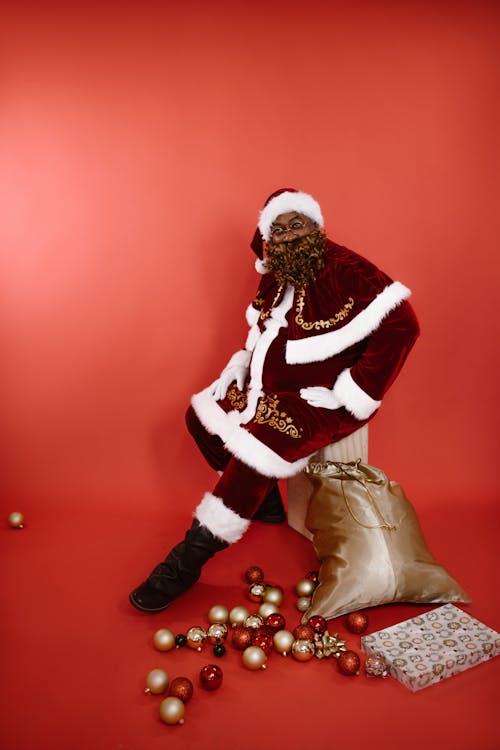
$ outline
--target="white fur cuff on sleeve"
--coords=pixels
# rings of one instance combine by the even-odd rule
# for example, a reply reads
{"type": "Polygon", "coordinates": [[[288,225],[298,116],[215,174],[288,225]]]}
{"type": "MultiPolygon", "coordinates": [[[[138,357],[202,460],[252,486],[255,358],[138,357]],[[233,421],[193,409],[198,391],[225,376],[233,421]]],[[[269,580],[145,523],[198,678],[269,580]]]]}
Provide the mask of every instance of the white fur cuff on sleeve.
{"type": "Polygon", "coordinates": [[[359,420],[364,420],[371,416],[380,406],[382,402],[373,399],[355,383],[352,377],[349,369],[345,369],[338,377],[333,388],[333,394],[345,408],[359,420]]]}
{"type": "Polygon", "coordinates": [[[227,365],[225,369],[232,367],[239,366],[244,367],[248,367],[251,357],[251,352],[246,350],[239,350],[232,356],[227,365]]]}

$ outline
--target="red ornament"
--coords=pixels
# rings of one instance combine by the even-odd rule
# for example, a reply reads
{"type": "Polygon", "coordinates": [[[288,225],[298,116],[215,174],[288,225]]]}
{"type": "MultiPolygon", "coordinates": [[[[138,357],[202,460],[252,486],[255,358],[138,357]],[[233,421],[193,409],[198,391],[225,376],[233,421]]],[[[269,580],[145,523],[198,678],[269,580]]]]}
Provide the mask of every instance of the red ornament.
{"type": "Polygon", "coordinates": [[[305,577],[306,578],[312,581],[316,584],[318,583],[319,579],[319,571],[315,570],[308,572],[305,577]]]}
{"type": "Polygon", "coordinates": [[[293,632],[294,638],[297,640],[310,640],[310,641],[314,640],[315,630],[309,625],[305,624],[301,624],[296,627],[293,632]]]}
{"type": "Polygon", "coordinates": [[[247,594],[249,599],[254,602],[257,603],[263,602],[262,601],[265,590],[265,586],[260,583],[256,584],[252,584],[249,588],[247,594]]]}
{"type": "Polygon", "coordinates": [[[348,615],[346,619],[346,626],[349,631],[355,634],[361,634],[367,629],[368,625],[368,618],[365,613],[359,612],[355,612],[348,615]]]}
{"type": "Polygon", "coordinates": [[[313,616],[308,619],[307,624],[313,629],[315,633],[319,635],[323,635],[327,628],[327,621],[321,616],[313,616]]]}
{"type": "Polygon", "coordinates": [[[361,663],[360,658],[356,652],[349,650],[340,653],[337,659],[337,665],[340,672],[345,675],[349,676],[358,675],[361,663]]]}
{"type": "Polygon", "coordinates": [[[266,655],[269,655],[273,649],[273,640],[272,636],[262,633],[257,632],[252,638],[251,644],[254,646],[257,646],[263,650],[266,655]]]}
{"type": "Polygon", "coordinates": [[[248,584],[262,583],[264,579],[264,572],[260,567],[256,566],[251,566],[246,570],[244,575],[245,579],[248,584]]]}
{"type": "Polygon", "coordinates": [[[171,681],[169,688],[169,695],[179,698],[183,703],[187,703],[191,698],[193,694],[193,684],[187,677],[176,677],[171,681]]]}
{"type": "Polygon", "coordinates": [[[200,669],[200,685],[206,690],[210,691],[218,689],[222,683],[223,673],[219,666],[213,664],[209,664],[200,669]]]}
{"type": "Polygon", "coordinates": [[[268,635],[268,636],[273,637],[275,632],[275,629],[266,624],[264,624],[259,627],[255,629],[252,630],[254,630],[254,634],[256,633],[268,635]]]}
{"type": "Polygon", "coordinates": [[[253,629],[245,626],[236,626],[232,631],[231,641],[233,646],[238,650],[244,651],[247,647],[251,645],[252,638],[253,634],[253,629]]]}
{"type": "Polygon", "coordinates": [[[264,627],[270,628],[272,632],[284,629],[286,625],[286,621],[284,616],[280,613],[272,613],[266,617],[264,623],[264,627]]]}

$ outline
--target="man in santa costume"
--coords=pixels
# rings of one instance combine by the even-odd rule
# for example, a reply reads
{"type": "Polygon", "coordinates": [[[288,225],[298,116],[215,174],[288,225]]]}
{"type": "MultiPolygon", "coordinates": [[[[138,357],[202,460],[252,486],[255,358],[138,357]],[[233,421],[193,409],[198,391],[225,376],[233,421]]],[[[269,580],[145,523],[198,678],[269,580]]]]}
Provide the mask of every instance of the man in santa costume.
{"type": "Polygon", "coordinates": [[[194,520],[183,541],[176,545],[145,581],[129,595],[133,606],[148,613],[160,612],[199,578],[203,564],[214,554],[240,539],[254,519],[271,522],[284,521],[285,515],[276,481],[300,473],[317,450],[350,434],[374,417],[385,393],[395,379],[420,331],[408,299],[411,291],[359,255],[329,240],[323,232],[323,218],[319,204],[311,195],[289,188],[272,193],[261,212],[252,247],[258,256],[256,267],[262,277],[256,296],[245,312],[249,329],[244,348],[234,354],[215,383],[193,397],[186,416],[187,426],[208,462],[220,475],[213,491],[206,493],[194,512],[194,520]]]}

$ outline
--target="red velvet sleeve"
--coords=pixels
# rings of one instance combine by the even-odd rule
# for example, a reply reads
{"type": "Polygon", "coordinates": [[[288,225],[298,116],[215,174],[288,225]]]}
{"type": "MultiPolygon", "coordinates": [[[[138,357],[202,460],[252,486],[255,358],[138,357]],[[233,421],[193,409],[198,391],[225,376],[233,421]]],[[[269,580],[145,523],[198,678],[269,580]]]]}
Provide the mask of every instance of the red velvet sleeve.
{"type": "Polygon", "coordinates": [[[403,365],[419,334],[419,325],[412,307],[407,301],[403,301],[384,318],[379,326],[368,338],[366,347],[361,357],[350,371],[351,376],[357,385],[373,399],[380,401],[397,376],[403,365]]]}

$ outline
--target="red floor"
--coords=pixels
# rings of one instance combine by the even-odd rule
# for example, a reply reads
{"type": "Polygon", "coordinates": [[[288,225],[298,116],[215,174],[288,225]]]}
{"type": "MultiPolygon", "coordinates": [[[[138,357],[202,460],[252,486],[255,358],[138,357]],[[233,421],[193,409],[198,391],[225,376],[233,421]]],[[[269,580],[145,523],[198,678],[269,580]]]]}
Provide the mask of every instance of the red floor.
{"type": "MultiPolygon", "coordinates": [[[[159,616],[145,616],[129,607],[127,593],[177,538],[190,515],[181,509],[173,513],[151,509],[97,509],[92,508],[24,507],[28,519],[24,530],[11,530],[5,522],[1,529],[2,569],[2,685],[0,746],[4,750],[152,750],[156,748],[268,750],[284,745],[294,749],[360,748],[411,749],[442,746],[462,750],[498,750],[500,744],[498,713],[500,657],[432,687],[413,694],[392,678],[344,677],[337,672],[334,660],[299,662],[272,653],[266,671],[250,672],[242,666],[240,653],[230,648],[225,657],[216,661],[208,645],[202,653],[183,649],[161,654],[152,647],[152,635],[160,626],[184,633],[191,625],[207,625],[207,610],[214,604],[247,604],[242,573],[251,564],[261,565],[268,581],[280,584],[286,592],[282,611],[291,630],[299,620],[293,589],[296,582],[317,565],[311,544],[285,525],[274,528],[255,523],[243,541],[209,562],[198,585],[159,616]],[[143,694],[145,676],[155,667],[165,668],[171,677],[187,676],[196,684],[182,727],[163,725],[157,711],[162,698],[143,694]],[[224,671],[224,681],[219,691],[205,692],[197,684],[200,667],[215,660],[224,671]]],[[[463,609],[500,631],[500,609],[498,599],[498,513],[493,518],[493,505],[482,505],[471,512],[440,509],[420,517],[431,550],[472,596],[474,602],[463,609]]],[[[368,610],[371,632],[430,609],[422,606],[392,605],[368,610]]],[[[360,638],[346,632],[341,619],[330,623],[330,629],[346,635],[349,647],[359,651],[360,638]]]]}

